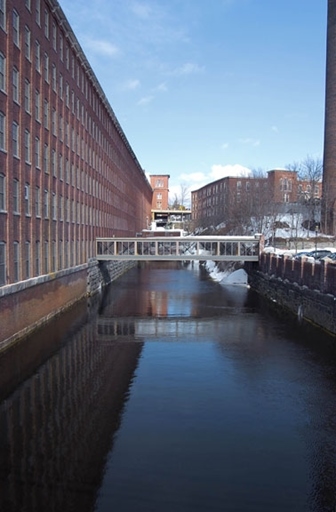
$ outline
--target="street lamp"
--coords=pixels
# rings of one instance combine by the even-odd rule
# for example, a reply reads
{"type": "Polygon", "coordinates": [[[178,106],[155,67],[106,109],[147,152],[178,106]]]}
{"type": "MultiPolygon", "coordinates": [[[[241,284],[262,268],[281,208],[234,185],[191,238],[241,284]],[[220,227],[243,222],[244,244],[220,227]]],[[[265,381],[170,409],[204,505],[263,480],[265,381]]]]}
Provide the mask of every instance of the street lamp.
{"type": "Polygon", "coordinates": [[[317,242],[318,228],[318,224],[316,224],[315,227],[315,250],[317,250],[317,242]]]}

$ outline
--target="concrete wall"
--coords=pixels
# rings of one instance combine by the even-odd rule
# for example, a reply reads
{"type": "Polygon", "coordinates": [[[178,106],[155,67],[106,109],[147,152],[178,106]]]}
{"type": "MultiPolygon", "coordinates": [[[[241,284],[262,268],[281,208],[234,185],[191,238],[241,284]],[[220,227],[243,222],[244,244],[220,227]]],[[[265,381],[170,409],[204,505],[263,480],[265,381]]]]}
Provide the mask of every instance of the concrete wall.
{"type": "Polygon", "coordinates": [[[119,277],[133,266],[135,262],[109,262],[99,263],[93,259],[87,264],[78,266],[73,268],[27,280],[11,285],[0,287],[0,350],[3,350],[19,340],[40,325],[65,310],[84,297],[96,294],[106,285],[119,277]]]}
{"type": "Polygon", "coordinates": [[[304,260],[300,261],[271,254],[262,254],[259,266],[251,264],[246,266],[251,287],[268,299],[289,311],[300,319],[311,322],[333,334],[336,334],[336,266],[322,262],[312,263],[304,260]]]}

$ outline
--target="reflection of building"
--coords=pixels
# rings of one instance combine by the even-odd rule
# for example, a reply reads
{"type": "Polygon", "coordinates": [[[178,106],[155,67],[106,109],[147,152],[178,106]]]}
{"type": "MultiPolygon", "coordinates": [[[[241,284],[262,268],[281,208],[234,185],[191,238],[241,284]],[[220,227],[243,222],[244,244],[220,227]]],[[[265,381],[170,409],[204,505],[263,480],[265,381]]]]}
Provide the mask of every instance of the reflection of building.
{"type": "Polygon", "coordinates": [[[209,218],[228,218],[234,210],[243,209],[246,204],[253,201],[257,204],[263,203],[276,204],[296,203],[297,201],[309,199],[313,197],[317,199],[321,198],[321,182],[312,184],[307,181],[300,181],[297,176],[297,172],[283,169],[276,169],[268,172],[266,177],[262,178],[244,177],[226,177],[210,183],[191,193],[192,213],[192,220],[199,220],[209,218]]]}
{"type": "MultiPolygon", "coordinates": [[[[114,436],[119,427],[123,409],[128,397],[129,387],[142,350],[142,343],[114,344],[101,343],[96,337],[95,321],[78,329],[65,346],[57,350],[45,363],[33,371],[20,387],[3,402],[0,411],[1,434],[0,439],[0,510],[15,512],[34,512],[44,510],[69,512],[75,510],[86,512],[93,511],[99,488],[103,478],[107,455],[112,449],[114,436]]],[[[24,362],[20,359],[21,371],[25,372],[24,362]]],[[[49,337],[45,334],[44,345],[49,337]]]]}

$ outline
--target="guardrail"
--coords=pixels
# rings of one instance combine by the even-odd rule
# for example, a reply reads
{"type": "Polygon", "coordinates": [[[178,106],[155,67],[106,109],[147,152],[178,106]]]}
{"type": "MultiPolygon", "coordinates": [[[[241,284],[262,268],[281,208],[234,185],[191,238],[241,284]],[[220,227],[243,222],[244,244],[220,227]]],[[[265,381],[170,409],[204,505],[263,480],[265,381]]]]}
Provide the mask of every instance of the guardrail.
{"type": "Polygon", "coordinates": [[[96,256],[98,260],[115,260],[176,261],[210,260],[219,261],[259,261],[259,255],[263,247],[263,238],[260,234],[252,236],[198,236],[176,237],[155,237],[141,238],[137,237],[133,238],[128,237],[100,238],[96,238],[96,256]]]}

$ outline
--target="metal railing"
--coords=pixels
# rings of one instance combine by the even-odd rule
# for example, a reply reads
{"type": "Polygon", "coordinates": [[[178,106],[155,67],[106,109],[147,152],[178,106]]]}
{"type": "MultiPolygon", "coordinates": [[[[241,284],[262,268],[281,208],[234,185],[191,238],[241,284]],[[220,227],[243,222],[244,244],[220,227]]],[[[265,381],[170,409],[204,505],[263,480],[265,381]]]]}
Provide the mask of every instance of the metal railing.
{"type": "Polygon", "coordinates": [[[130,237],[116,238],[96,238],[96,256],[98,260],[115,260],[176,261],[210,260],[219,261],[258,261],[262,243],[262,235],[256,235],[252,236],[198,236],[176,237],[128,238],[130,237]]]}

